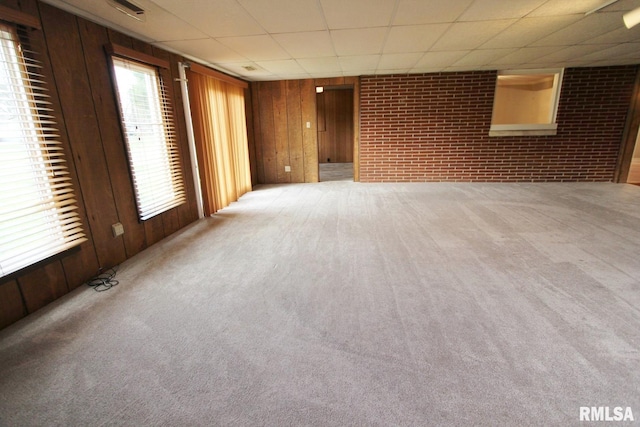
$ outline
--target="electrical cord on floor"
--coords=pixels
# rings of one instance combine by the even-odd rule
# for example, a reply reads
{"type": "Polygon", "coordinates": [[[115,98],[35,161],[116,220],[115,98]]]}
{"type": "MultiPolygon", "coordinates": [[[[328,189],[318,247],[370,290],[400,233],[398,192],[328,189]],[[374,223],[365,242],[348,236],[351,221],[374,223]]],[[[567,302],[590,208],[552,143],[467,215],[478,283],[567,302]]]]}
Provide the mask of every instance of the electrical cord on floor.
{"type": "Polygon", "coordinates": [[[88,281],[87,285],[94,288],[95,291],[100,292],[108,290],[115,286],[119,284],[119,280],[114,280],[117,272],[117,266],[103,271],[97,276],[88,281]]]}

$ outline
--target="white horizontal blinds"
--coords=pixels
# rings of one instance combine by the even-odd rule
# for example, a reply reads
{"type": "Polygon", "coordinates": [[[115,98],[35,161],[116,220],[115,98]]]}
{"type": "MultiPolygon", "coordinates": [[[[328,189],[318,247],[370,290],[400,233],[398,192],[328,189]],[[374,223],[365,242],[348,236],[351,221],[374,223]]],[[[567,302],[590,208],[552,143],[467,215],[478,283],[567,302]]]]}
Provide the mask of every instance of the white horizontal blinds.
{"type": "Polygon", "coordinates": [[[112,57],[123,128],[127,146],[140,220],[145,220],[179,205],[185,203],[186,199],[178,150],[173,123],[172,108],[156,67],[117,57],[112,57]]]}
{"type": "Polygon", "coordinates": [[[69,174],[46,92],[43,87],[44,78],[40,73],[40,64],[34,58],[34,52],[24,52],[16,26],[0,22],[0,254],[0,277],[16,271],[75,246],[87,240],[83,231],[69,174]]]}

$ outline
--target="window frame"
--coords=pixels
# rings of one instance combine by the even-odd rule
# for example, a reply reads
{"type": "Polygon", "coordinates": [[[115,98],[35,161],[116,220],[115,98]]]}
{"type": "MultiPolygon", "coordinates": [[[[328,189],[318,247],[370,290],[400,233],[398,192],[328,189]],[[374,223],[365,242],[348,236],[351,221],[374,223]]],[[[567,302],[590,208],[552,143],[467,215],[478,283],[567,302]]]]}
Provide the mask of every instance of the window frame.
{"type": "Polygon", "coordinates": [[[33,51],[30,33],[41,29],[36,18],[0,5],[0,23],[7,34],[3,39],[3,66],[7,66],[3,73],[7,78],[5,82],[11,90],[6,92],[4,115],[8,119],[12,117],[13,131],[8,127],[2,137],[7,138],[6,153],[13,159],[1,175],[7,188],[20,189],[17,193],[7,192],[6,196],[12,197],[11,204],[0,212],[3,226],[1,242],[3,248],[0,252],[0,278],[4,280],[14,277],[27,268],[32,268],[81,245],[88,240],[84,230],[73,183],[65,158],[67,154],[58,134],[55,112],[47,99],[48,76],[43,72],[45,65],[37,59],[45,54],[33,51]]]}
{"type": "Polygon", "coordinates": [[[169,71],[170,63],[162,59],[115,44],[109,44],[104,47],[109,57],[110,68],[115,98],[117,105],[121,130],[125,145],[130,176],[136,204],[139,222],[143,222],[186,203],[186,192],[184,180],[181,155],[177,138],[173,111],[174,107],[173,102],[168,92],[169,71]],[[137,179],[145,179],[140,172],[142,168],[138,165],[138,177],[136,173],[136,164],[126,128],[127,126],[121,101],[115,63],[119,61],[126,61],[141,67],[155,70],[155,76],[158,94],[158,107],[162,117],[164,145],[167,156],[165,160],[168,168],[165,172],[169,176],[173,195],[173,199],[168,202],[143,203],[143,191],[138,191],[142,186],[137,179]]]}
{"type": "Polygon", "coordinates": [[[492,115],[489,136],[537,136],[556,135],[558,126],[557,123],[557,115],[561,92],[564,73],[564,68],[556,68],[552,69],[534,69],[512,70],[502,70],[497,72],[492,109],[492,115]],[[507,75],[534,75],[537,74],[554,74],[553,92],[551,102],[551,107],[550,122],[542,124],[493,124],[493,112],[495,106],[499,77],[507,75]]]}

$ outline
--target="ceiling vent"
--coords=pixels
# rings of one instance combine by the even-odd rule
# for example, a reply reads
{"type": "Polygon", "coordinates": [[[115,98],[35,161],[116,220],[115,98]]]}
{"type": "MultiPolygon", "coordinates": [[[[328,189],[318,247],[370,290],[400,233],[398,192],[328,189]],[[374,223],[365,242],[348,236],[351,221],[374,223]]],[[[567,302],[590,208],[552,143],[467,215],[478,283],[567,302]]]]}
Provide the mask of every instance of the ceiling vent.
{"type": "Polygon", "coordinates": [[[125,0],[108,0],[108,3],[114,8],[130,17],[139,21],[145,21],[145,10],[129,1],[125,0]]]}
{"type": "Polygon", "coordinates": [[[247,71],[255,71],[257,70],[254,66],[248,65],[244,66],[241,67],[243,68],[247,71]]]}

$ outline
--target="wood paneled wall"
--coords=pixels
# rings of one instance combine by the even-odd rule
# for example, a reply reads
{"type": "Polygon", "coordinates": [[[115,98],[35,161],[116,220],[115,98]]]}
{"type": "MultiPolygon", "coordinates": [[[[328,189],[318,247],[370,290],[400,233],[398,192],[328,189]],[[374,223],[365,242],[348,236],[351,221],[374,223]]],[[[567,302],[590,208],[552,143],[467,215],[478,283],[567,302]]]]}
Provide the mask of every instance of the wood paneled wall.
{"type": "Polygon", "coordinates": [[[358,179],[357,155],[358,149],[358,115],[359,77],[343,77],[337,78],[260,82],[251,82],[251,89],[253,125],[253,135],[248,139],[255,144],[251,148],[255,153],[255,161],[258,184],[318,182],[318,132],[316,86],[340,86],[346,88],[353,88],[354,108],[353,112],[354,164],[355,179],[358,179]],[[292,172],[285,172],[285,166],[290,166],[292,172]]]}
{"type": "Polygon", "coordinates": [[[317,182],[318,178],[316,125],[315,88],[313,80],[290,80],[288,81],[259,82],[251,83],[253,108],[253,121],[257,177],[258,183],[286,183],[317,182]],[[285,166],[290,166],[290,172],[285,172],[285,166]]]}
{"type": "Polygon", "coordinates": [[[353,162],[353,129],[354,121],[353,114],[354,108],[353,89],[350,88],[346,89],[335,89],[325,90],[317,95],[318,134],[319,160],[320,163],[332,162],[337,163],[348,163],[353,162]]]}
{"type": "Polygon", "coordinates": [[[33,31],[31,41],[41,54],[44,74],[48,77],[51,100],[78,201],[79,211],[89,240],[76,249],[0,280],[0,328],[10,324],[76,288],[97,274],[99,270],[113,267],[197,219],[198,215],[194,187],[190,172],[190,160],[180,88],[173,78],[178,77],[178,64],[183,58],[70,14],[36,0],[2,1],[2,5],[32,15],[41,21],[43,31],[33,31]],[[188,200],[185,204],[142,223],[138,219],[133,190],[108,61],[103,46],[110,42],[132,48],[169,61],[172,67],[163,75],[175,107],[174,115],[188,200]],[[120,221],[124,226],[124,235],[113,238],[110,225],[120,221]]]}

